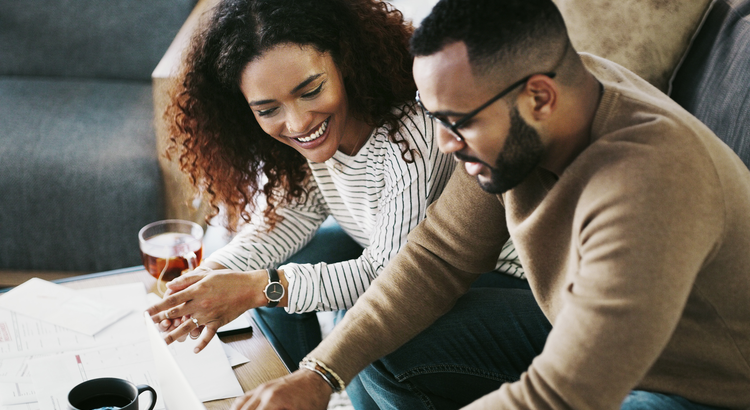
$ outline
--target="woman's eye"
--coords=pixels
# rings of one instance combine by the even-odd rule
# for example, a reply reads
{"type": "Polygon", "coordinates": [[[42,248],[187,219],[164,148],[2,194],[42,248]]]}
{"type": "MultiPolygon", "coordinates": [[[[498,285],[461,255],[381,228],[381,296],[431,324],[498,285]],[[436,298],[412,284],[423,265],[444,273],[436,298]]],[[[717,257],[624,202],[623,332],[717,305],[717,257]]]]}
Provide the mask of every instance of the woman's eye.
{"type": "Polygon", "coordinates": [[[274,113],[278,108],[279,107],[275,107],[273,108],[268,109],[264,110],[258,110],[256,111],[257,115],[261,117],[270,115],[274,113]]]}
{"type": "Polygon", "coordinates": [[[302,94],[302,98],[309,98],[317,96],[322,90],[323,86],[326,82],[324,80],[319,86],[312,90],[304,94],[302,94]]]}

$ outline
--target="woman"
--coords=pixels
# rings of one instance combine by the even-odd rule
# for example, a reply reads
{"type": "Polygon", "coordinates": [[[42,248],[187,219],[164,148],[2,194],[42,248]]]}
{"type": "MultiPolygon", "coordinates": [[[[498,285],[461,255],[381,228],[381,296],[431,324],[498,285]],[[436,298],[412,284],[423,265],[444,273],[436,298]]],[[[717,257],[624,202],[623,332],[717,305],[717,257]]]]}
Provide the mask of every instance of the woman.
{"type": "MultiPolygon", "coordinates": [[[[290,313],[348,309],[405,242],[408,232],[424,218],[427,206],[438,197],[456,164],[450,157],[440,153],[433,138],[434,124],[412,103],[416,90],[412,77],[408,41],[413,27],[404,23],[402,15],[379,0],[227,0],[219,3],[205,29],[195,37],[167,115],[173,119],[170,131],[182,168],[208,198],[215,212],[225,210],[229,230],[240,221],[247,223],[229,245],[213,253],[198,269],[168,284],[171,296],[148,310],[169,331],[168,341],[204,330],[196,350],[202,349],[220,327],[250,308],[265,306],[283,307],[290,313]],[[328,215],[332,215],[348,235],[364,248],[358,257],[336,263],[282,263],[306,245],[328,215]],[[277,266],[279,286],[272,271],[277,266]],[[189,316],[191,320],[169,320],[189,316]]],[[[312,326],[318,335],[303,331],[303,337],[287,334],[276,334],[296,361],[319,342],[319,326],[312,312],[312,326]]],[[[503,270],[521,274],[511,244],[503,254],[503,270]]],[[[284,327],[273,325],[290,315],[276,308],[276,313],[262,313],[275,332],[284,327]]]]}

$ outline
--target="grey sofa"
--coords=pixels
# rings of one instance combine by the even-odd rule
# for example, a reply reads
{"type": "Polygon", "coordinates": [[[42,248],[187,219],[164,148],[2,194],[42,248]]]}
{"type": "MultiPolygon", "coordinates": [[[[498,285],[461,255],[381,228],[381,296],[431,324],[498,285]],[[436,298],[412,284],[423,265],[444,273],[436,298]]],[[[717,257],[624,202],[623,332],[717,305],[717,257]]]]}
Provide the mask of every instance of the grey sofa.
{"type": "Polygon", "coordinates": [[[750,0],[715,0],[712,5],[675,75],[671,85],[671,97],[694,115],[715,132],[722,140],[736,152],[748,167],[750,167],[750,0]]]}
{"type": "Polygon", "coordinates": [[[0,0],[0,270],[18,270],[91,272],[140,265],[136,232],[144,225],[165,216],[164,182],[156,150],[151,74],[195,5],[197,0],[0,0]]]}
{"type": "MultiPolygon", "coordinates": [[[[135,234],[144,223],[166,216],[200,221],[200,212],[183,206],[191,196],[174,165],[157,156],[164,144],[164,123],[160,116],[171,76],[202,11],[208,9],[213,0],[201,0],[179,34],[175,35],[197,1],[193,0],[0,0],[0,280],[4,270],[44,270],[89,272],[140,265],[135,234]],[[153,110],[158,114],[152,128],[153,110]]],[[[559,2],[577,49],[607,57],[628,67],[666,92],[711,128],[750,165],[750,0],[696,0],[665,8],[657,0],[634,0],[638,4],[577,0],[559,2]],[[627,22],[622,28],[614,23],[627,22]]]]}

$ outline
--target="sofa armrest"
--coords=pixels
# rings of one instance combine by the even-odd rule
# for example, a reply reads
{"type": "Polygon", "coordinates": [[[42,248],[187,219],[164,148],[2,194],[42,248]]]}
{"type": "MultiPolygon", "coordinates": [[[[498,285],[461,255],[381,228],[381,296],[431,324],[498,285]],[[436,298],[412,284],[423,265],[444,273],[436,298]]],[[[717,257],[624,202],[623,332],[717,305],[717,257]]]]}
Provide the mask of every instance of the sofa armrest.
{"type": "Polygon", "coordinates": [[[178,164],[174,159],[170,161],[165,155],[168,142],[167,125],[163,116],[164,111],[169,101],[168,90],[179,69],[183,54],[189,45],[192,36],[199,26],[202,16],[215,5],[216,0],[199,0],[195,7],[177,34],[166,52],[152,73],[152,79],[156,142],[156,147],[164,184],[164,192],[165,214],[167,218],[191,220],[205,226],[205,216],[209,209],[207,203],[199,198],[197,192],[191,185],[187,175],[180,171],[178,164]]]}

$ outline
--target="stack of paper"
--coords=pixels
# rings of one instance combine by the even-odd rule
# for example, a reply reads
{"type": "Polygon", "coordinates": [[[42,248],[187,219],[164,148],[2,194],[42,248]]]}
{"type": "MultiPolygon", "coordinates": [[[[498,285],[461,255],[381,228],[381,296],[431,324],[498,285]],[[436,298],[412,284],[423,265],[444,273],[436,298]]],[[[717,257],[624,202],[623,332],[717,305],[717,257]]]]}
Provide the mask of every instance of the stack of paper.
{"type": "MultiPolygon", "coordinates": [[[[33,279],[0,297],[0,410],[66,410],[67,391],[84,380],[100,377],[120,377],[138,384],[149,384],[159,391],[151,349],[147,339],[142,313],[149,304],[144,285],[138,283],[75,291],[40,279],[33,279]]],[[[185,343],[173,343],[170,349],[199,398],[206,401],[243,395],[242,389],[230,366],[246,362],[246,358],[214,338],[200,354],[191,353],[195,342],[188,338],[185,343]]],[[[155,409],[165,410],[163,403],[159,400],[155,409]]]]}

